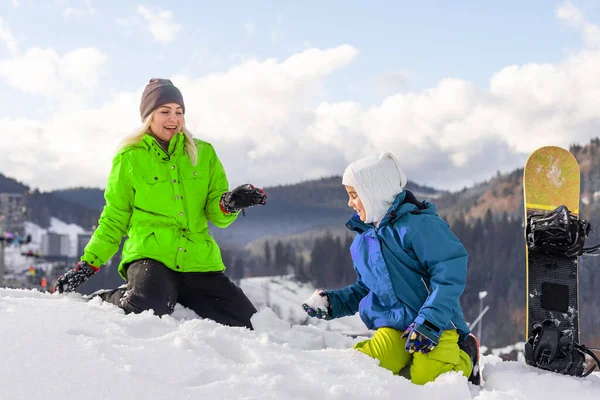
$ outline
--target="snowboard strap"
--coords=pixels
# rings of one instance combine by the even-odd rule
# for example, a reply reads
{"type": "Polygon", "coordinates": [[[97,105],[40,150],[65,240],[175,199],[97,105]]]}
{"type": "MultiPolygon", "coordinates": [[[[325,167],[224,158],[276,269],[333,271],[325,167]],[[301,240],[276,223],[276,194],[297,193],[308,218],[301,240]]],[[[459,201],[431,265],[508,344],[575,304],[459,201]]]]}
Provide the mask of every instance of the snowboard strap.
{"type": "Polygon", "coordinates": [[[549,320],[540,323],[535,323],[529,338],[525,345],[525,358],[527,364],[542,369],[576,377],[585,377],[589,375],[594,371],[596,367],[600,367],[600,361],[596,355],[588,348],[575,342],[575,337],[573,331],[568,330],[562,330],[549,320]],[[594,360],[595,364],[585,371],[585,355],[587,354],[594,360]]]}
{"type": "Polygon", "coordinates": [[[571,213],[566,206],[562,205],[552,211],[545,213],[542,212],[530,214],[527,219],[526,237],[528,246],[531,251],[540,251],[550,255],[572,258],[583,255],[590,255],[600,249],[600,244],[587,248],[584,247],[585,241],[592,230],[591,225],[585,220],[581,219],[571,213]]]}

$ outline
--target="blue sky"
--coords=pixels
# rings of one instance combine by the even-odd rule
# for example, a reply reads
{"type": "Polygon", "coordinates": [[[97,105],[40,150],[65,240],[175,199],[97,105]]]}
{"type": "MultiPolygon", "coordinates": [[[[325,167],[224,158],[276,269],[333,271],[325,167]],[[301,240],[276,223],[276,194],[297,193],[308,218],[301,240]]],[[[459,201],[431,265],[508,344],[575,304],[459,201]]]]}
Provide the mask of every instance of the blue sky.
{"type": "MultiPolygon", "coordinates": [[[[0,13],[13,29],[15,37],[24,47],[51,47],[62,53],[80,47],[97,47],[115,59],[104,73],[113,86],[125,89],[139,88],[139,75],[166,76],[184,70],[198,75],[225,70],[247,58],[285,58],[311,45],[322,49],[348,43],[360,51],[361,57],[348,68],[326,80],[330,100],[357,99],[368,104],[381,100],[381,91],[376,90],[378,80],[387,75],[406,76],[405,88],[415,90],[432,87],[445,77],[465,78],[485,88],[492,73],[509,64],[539,63],[559,61],[568,49],[580,49],[583,45],[577,32],[561,26],[555,15],[555,8],[564,2],[546,0],[489,2],[473,1],[455,2],[433,1],[329,1],[281,2],[277,5],[270,1],[175,1],[167,4],[175,22],[183,28],[172,43],[159,44],[148,39],[144,32],[119,26],[117,19],[126,20],[138,15],[137,6],[165,8],[165,2],[81,1],[18,1],[20,7],[14,7],[11,0],[4,0],[0,13]],[[85,10],[94,9],[94,15],[63,17],[67,7],[85,10]]],[[[600,20],[600,5],[588,0],[576,3],[591,21],[600,20]]]]}
{"type": "MultiPolygon", "coordinates": [[[[489,103],[489,96],[496,96],[489,81],[505,68],[515,64],[519,81],[528,72],[526,66],[550,65],[557,69],[548,76],[535,72],[536,90],[553,76],[567,77],[565,61],[596,48],[585,41],[586,33],[600,21],[600,5],[593,1],[557,2],[550,1],[458,2],[426,1],[332,2],[287,2],[205,1],[143,2],[50,0],[46,1],[6,0],[0,3],[0,116],[18,127],[25,120],[41,129],[67,112],[94,113],[115,102],[115,97],[130,95],[129,110],[136,112],[135,98],[150,77],[183,77],[191,89],[196,84],[219,92],[214,80],[227,87],[228,96],[236,97],[236,83],[248,88],[257,72],[268,88],[270,58],[282,67],[286,59],[305,53],[308,71],[315,67],[315,77],[301,83],[316,87],[307,91],[291,83],[290,96],[280,99],[302,109],[314,119],[325,118],[338,127],[347,127],[348,121],[340,122],[339,109],[351,103],[358,107],[357,113],[374,123],[356,130],[363,132],[369,151],[385,151],[394,140],[376,140],[378,133],[366,132],[388,117],[377,116],[377,110],[395,114],[388,104],[396,103],[400,115],[410,107],[424,107],[419,98],[433,99],[440,92],[449,97],[425,108],[435,114],[435,104],[454,104],[452,90],[458,90],[469,109],[489,103]],[[314,60],[304,51],[338,49],[343,45],[351,46],[351,54],[333,57],[336,61],[314,60]],[[27,68],[32,68],[30,75],[45,75],[59,83],[37,91],[35,83],[27,82],[27,68]],[[560,9],[575,10],[583,18],[568,20],[557,16],[560,9]],[[458,89],[443,89],[441,82],[454,77],[461,81],[458,89]],[[65,73],[61,69],[71,51],[79,54],[76,65],[71,61],[65,73]],[[330,105],[337,110],[323,117],[322,107],[330,105]],[[318,69],[319,62],[331,62],[331,68],[318,69]],[[29,52],[33,49],[44,50],[34,58],[29,52]],[[21,56],[25,63],[11,63],[21,56]],[[152,21],[158,21],[153,32],[152,21]]],[[[487,141],[508,151],[499,163],[475,176],[468,175],[466,155],[454,146],[440,145],[430,155],[430,167],[448,169],[445,160],[458,167],[453,176],[461,176],[451,183],[443,172],[411,175],[425,183],[454,188],[489,177],[483,174],[498,170],[508,170],[521,162],[529,148],[517,144],[502,133],[484,134],[487,141]]],[[[341,137],[338,143],[323,142],[321,160],[328,151],[338,152],[332,162],[305,174],[264,180],[270,185],[281,179],[291,182],[325,173],[341,173],[345,164],[364,153],[343,146],[357,146],[341,137]]],[[[410,113],[410,132],[400,129],[394,136],[424,134],[436,147],[449,139],[436,139],[437,122],[412,117],[420,114],[410,113]]],[[[310,131],[297,124],[298,116],[288,110],[282,120],[261,127],[269,138],[283,129],[310,131]]],[[[472,121],[474,116],[444,110],[443,129],[472,121]]],[[[274,151],[246,143],[235,148],[259,164],[261,155],[274,151]]],[[[250,91],[240,90],[241,104],[250,104],[272,93],[253,86],[250,91]]],[[[101,156],[103,162],[91,184],[101,185],[111,154],[101,156]]],[[[21,177],[33,185],[58,185],[31,173],[21,177]]],[[[409,157],[408,172],[417,172],[428,157],[409,157]]],[[[227,159],[235,160],[232,147],[215,134],[216,145],[222,145],[227,159]]],[[[204,131],[202,110],[195,109],[200,117],[188,121],[204,131]]],[[[132,129],[133,118],[118,122],[125,133],[132,129]]],[[[426,143],[412,141],[413,150],[428,151],[426,143]]],[[[252,134],[240,132],[238,140],[252,142],[252,134]]],[[[238,179],[262,177],[265,171],[256,171],[238,179]]],[[[247,166],[230,166],[232,172],[249,171],[247,166]]],[[[220,110],[235,119],[238,109],[220,110]]],[[[61,185],[85,180],[60,179],[61,185]]],[[[472,149],[481,154],[488,144],[472,149]]],[[[115,123],[108,114],[107,126],[115,123]]],[[[355,117],[345,110],[346,119],[355,117]]],[[[68,151],[78,151],[74,144],[68,151]]]]}

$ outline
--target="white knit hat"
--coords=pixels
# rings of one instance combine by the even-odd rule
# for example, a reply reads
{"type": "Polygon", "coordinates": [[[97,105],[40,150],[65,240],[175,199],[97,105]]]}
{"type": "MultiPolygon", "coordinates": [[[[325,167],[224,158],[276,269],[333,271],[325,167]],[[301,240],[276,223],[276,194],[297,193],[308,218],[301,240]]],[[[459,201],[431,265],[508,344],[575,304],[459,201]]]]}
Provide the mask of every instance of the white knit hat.
{"type": "Polygon", "coordinates": [[[342,180],[342,185],[351,186],[355,189],[365,208],[366,216],[365,223],[374,223],[378,224],[392,204],[397,195],[402,192],[406,184],[407,180],[406,176],[400,167],[396,158],[390,152],[386,152],[377,157],[366,157],[350,164],[345,171],[342,180]]]}

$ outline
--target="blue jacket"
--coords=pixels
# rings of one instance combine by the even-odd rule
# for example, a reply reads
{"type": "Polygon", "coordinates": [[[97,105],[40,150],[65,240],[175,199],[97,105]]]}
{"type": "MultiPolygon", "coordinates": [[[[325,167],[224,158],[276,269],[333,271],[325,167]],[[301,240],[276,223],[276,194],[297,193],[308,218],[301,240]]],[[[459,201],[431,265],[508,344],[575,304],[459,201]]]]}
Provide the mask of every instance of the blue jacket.
{"type": "Polygon", "coordinates": [[[377,228],[371,224],[364,224],[356,214],[345,225],[357,233],[350,249],[358,282],[341,289],[327,291],[333,318],[352,315],[359,311],[361,318],[369,329],[388,327],[403,331],[413,322],[423,325],[425,320],[443,330],[456,328],[462,340],[470,331],[464,319],[459,299],[465,287],[468,255],[465,248],[446,223],[437,214],[435,205],[427,201],[421,202],[426,207],[420,210],[415,204],[404,202],[408,192],[403,191],[397,197],[377,228]]]}

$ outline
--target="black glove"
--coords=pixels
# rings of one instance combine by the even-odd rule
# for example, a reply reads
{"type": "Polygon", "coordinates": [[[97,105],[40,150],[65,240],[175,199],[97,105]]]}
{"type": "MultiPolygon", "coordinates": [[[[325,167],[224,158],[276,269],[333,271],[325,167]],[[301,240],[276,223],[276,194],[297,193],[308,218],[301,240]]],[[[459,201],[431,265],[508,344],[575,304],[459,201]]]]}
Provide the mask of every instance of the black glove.
{"type": "Polygon", "coordinates": [[[227,213],[235,213],[242,209],[258,205],[266,205],[267,194],[262,189],[257,188],[250,184],[244,184],[234,189],[233,191],[224,193],[221,198],[220,205],[223,211],[227,213]]]}
{"type": "Polygon", "coordinates": [[[67,292],[71,292],[84,283],[100,269],[83,261],[78,262],[76,267],[68,271],[57,279],[54,290],[60,293],[67,292]]]}

